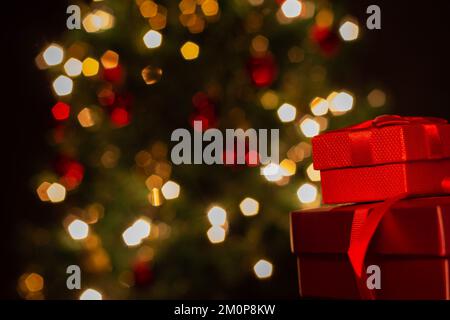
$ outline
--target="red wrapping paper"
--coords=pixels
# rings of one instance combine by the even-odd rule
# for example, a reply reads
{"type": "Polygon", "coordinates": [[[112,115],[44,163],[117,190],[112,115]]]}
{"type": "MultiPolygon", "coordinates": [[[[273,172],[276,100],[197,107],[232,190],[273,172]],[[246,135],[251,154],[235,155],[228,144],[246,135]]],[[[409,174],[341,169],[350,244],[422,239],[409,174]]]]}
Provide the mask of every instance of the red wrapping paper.
{"type": "Polygon", "coordinates": [[[324,203],[340,203],[378,201],[387,199],[401,193],[407,193],[411,195],[422,195],[437,194],[447,192],[441,186],[444,179],[450,177],[450,128],[445,119],[390,116],[382,116],[352,127],[328,132],[312,139],[314,168],[321,171],[322,194],[324,203]]]}
{"type": "MultiPolygon", "coordinates": [[[[374,298],[387,299],[449,299],[449,270],[448,266],[450,254],[450,196],[438,197],[407,199],[395,202],[388,209],[376,230],[365,258],[365,266],[374,263],[381,267],[382,290],[372,290],[374,298]]],[[[358,278],[347,254],[358,227],[358,217],[363,212],[373,212],[381,203],[371,203],[309,210],[291,213],[291,249],[298,257],[300,291],[302,296],[336,298],[363,298],[357,286],[358,278]]]]}

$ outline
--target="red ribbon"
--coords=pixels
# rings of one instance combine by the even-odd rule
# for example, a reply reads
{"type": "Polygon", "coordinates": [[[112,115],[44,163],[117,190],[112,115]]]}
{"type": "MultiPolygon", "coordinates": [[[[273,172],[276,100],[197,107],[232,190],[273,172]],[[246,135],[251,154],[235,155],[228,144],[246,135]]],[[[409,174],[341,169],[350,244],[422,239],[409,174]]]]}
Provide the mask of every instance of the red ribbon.
{"type": "MultiPolygon", "coordinates": [[[[373,300],[375,297],[372,290],[368,289],[366,281],[367,277],[364,271],[364,263],[370,243],[380,224],[385,215],[390,211],[391,207],[401,200],[407,197],[409,193],[403,193],[375,205],[375,208],[371,205],[361,207],[355,211],[352,224],[349,248],[347,252],[349,259],[356,277],[358,289],[362,299],[373,300]]],[[[441,207],[438,205],[437,210],[439,234],[441,256],[447,254],[446,239],[441,207]]],[[[450,272],[448,262],[446,262],[445,283],[446,299],[450,299],[450,272]]]]}
{"type": "Polygon", "coordinates": [[[383,115],[375,118],[375,119],[366,121],[356,125],[337,130],[336,131],[348,131],[351,145],[351,157],[353,165],[358,166],[369,165],[373,163],[373,156],[371,143],[372,131],[369,129],[377,128],[381,128],[389,126],[402,125],[409,125],[413,124],[418,125],[422,125],[424,129],[426,140],[426,150],[430,159],[442,157],[443,151],[443,147],[439,132],[438,125],[446,124],[447,120],[439,118],[429,117],[404,117],[396,115],[383,115]]]}
{"type": "Polygon", "coordinates": [[[431,124],[435,125],[442,124],[446,124],[448,120],[434,117],[405,117],[397,115],[381,115],[372,120],[368,120],[359,124],[341,129],[335,131],[351,131],[368,129],[373,128],[379,128],[387,126],[399,125],[418,124],[431,124]]]}

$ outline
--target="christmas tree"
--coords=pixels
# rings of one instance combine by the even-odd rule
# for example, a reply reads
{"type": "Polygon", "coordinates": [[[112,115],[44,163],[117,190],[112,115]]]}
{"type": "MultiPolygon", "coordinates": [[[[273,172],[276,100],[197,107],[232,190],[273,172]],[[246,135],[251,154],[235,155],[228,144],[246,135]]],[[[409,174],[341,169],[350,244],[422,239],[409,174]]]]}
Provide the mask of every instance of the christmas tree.
{"type": "Polygon", "coordinates": [[[81,29],[66,31],[51,43],[43,43],[35,64],[48,74],[49,88],[55,99],[48,111],[54,125],[47,135],[54,152],[52,163],[44,164],[32,181],[37,201],[45,201],[53,222],[50,227],[29,226],[21,253],[27,257],[28,264],[18,281],[18,294],[27,299],[52,298],[94,298],[119,299],[142,298],[281,298],[297,296],[296,260],[290,251],[288,213],[294,209],[320,206],[320,176],[312,166],[310,138],[325,130],[355,123],[386,111],[384,91],[373,88],[343,88],[332,80],[332,73],[350,65],[354,47],[362,44],[360,23],[337,4],[326,1],[202,0],[160,1],[143,0],[129,1],[110,0],[78,4],[81,9],[81,29]],[[192,129],[194,121],[200,121],[203,128],[280,129],[280,163],[266,165],[174,165],[170,158],[172,132],[178,128],[192,129]],[[67,290],[68,265],[79,265],[82,273],[82,290],[67,290]]]}

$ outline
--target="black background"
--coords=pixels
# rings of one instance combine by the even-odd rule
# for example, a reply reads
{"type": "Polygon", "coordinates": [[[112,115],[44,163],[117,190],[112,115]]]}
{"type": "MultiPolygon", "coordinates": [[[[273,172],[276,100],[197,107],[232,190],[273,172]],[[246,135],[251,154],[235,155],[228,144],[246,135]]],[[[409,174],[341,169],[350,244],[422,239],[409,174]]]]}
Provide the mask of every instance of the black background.
{"type": "MultiPolygon", "coordinates": [[[[36,199],[29,184],[30,178],[41,164],[49,161],[51,152],[45,141],[45,134],[49,127],[48,106],[53,103],[45,75],[35,67],[34,58],[41,49],[43,44],[58,39],[58,35],[65,30],[67,1],[13,1],[9,3],[3,2],[0,9],[2,17],[1,44],[2,59],[0,63],[2,83],[1,87],[0,125],[2,132],[1,158],[7,162],[1,167],[2,207],[0,219],[0,262],[1,266],[0,281],[0,298],[16,298],[15,289],[22,262],[15,254],[16,244],[12,241],[15,227],[20,219],[26,218],[34,221],[46,218],[44,209],[36,199]]],[[[370,79],[378,79],[392,94],[393,113],[405,115],[439,116],[450,119],[449,78],[450,72],[449,31],[450,1],[438,1],[416,2],[404,0],[390,1],[386,0],[380,1],[352,0],[343,2],[351,14],[365,21],[367,5],[378,4],[382,12],[382,30],[365,31],[365,44],[352,62],[352,68],[359,71],[352,75],[338,74],[335,80],[350,88],[370,79]]]]}

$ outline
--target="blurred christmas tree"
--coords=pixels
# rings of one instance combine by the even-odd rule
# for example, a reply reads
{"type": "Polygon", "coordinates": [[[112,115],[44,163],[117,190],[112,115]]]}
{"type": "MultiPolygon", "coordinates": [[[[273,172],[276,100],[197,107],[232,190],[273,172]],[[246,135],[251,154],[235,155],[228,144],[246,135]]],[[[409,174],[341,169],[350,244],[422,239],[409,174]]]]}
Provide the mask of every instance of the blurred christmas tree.
{"type": "Polygon", "coordinates": [[[56,103],[48,109],[55,122],[48,138],[55,150],[55,161],[33,179],[39,199],[47,203],[55,222],[50,226],[29,226],[20,252],[29,262],[18,282],[19,293],[26,298],[78,298],[83,291],[85,297],[95,297],[98,291],[106,298],[182,298],[297,297],[296,259],[290,254],[288,213],[295,209],[320,205],[319,175],[312,167],[310,139],[324,129],[347,125],[383,112],[386,97],[382,90],[369,90],[365,83],[349,92],[330,80],[333,70],[351,69],[352,42],[360,36],[359,23],[337,4],[325,1],[213,0],[152,1],[148,0],[125,1],[111,0],[80,4],[82,14],[82,30],[66,31],[60,42],[44,44],[36,59],[37,67],[47,70],[56,103]],[[260,175],[262,166],[240,165],[173,165],[170,160],[171,134],[175,128],[192,128],[193,120],[202,121],[203,128],[280,128],[280,165],[272,165],[262,171],[275,170],[275,175],[260,175]],[[69,291],[66,286],[66,267],[73,264],[80,265],[82,272],[82,291],[69,291]],[[354,99],[369,93],[368,99],[354,99]]]}

